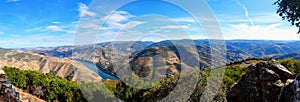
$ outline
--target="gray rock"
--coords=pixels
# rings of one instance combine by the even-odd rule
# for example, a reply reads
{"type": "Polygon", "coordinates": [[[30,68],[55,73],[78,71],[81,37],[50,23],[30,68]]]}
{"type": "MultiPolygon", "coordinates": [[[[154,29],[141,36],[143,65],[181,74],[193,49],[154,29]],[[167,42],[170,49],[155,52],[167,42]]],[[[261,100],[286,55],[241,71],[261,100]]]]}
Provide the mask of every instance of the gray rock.
{"type": "Polygon", "coordinates": [[[230,102],[273,102],[278,101],[278,96],[280,93],[285,84],[288,79],[292,79],[294,78],[291,72],[287,70],[284,66],[280,65],[277,61],[273,60],[269,60],[271,61],[266,61],[255,64],[256,65],[253,64],[249,66],[247,71],[238,82],[237,84],[236,84],[228,91],[227,96],[227,100],[230,102]]]}

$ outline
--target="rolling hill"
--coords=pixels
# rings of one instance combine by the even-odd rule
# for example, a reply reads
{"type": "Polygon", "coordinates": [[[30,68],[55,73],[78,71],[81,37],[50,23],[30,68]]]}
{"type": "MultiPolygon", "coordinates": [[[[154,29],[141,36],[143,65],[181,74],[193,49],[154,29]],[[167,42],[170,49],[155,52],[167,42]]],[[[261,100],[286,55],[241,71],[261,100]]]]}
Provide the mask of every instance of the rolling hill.
{"type": "MultiPolygon", "coordinates": [[[[173,70],[170,72],[177,72],[173,69],[178,69],[167,61],[170,60],[178,61],[179,65],[184,65],[190,67],[195,67],[197,63],[200,69],[209,69],[212,65],[211,66],[212,51],[220,55],[225,50],[226,57],[226,61],[223,65],[233,62],[249,58],[259,58],[272,57],[282,55],[291,54],[300,51],[300,47],[295,45],[300,44],[300,41],[285,41],[263,40],[224,40],[226,41],[218,40],[192,40],[184,39],[182,40],[167,40],[159,42],[125,41],[119,41],[100,43],[93,45],[71,46],[64,46],[44,48],[33,48],[21,49],[29,52],[36,53],[47,56],[64,58],[75,59],[79,59],[91,62],[97,65],[99,69],[100,69],[112,75],[116,75],[116,73],[121,73],[124,68],[129,64],[132,66],[137,67],[135,64],[141,65],[140,68],[133,68],[136,70],[144,71],[156,65],[151,65],[148,63],[153,63],[154,57],[156,55],[161,56],[167,64],[168,68],[167,69],[171,68],[173,70]],[[212,41],[219,42],[224,42],[227,49],[217,48],[211,48],[210,45],[212,41]],[[184,56],[190,56],[185,59],[180,58],[184,56]],[[180,52],[177,50],[183,50],[180,52]]],[[[142,75],[143,72],[135,72],[142,75]]],[[[145,72],[149,74],[153,72],[145,72]]],[[[291,57],[290,55],[285,57],[291,57]]],[[[161,74],[155,76],[161,76],[161,74]]],[[[223,43],[216,43],[221,44],[223,43]]]]}
{"type": "Polygon", "coordinates": [[[68,78],[68,80],[79,81],[100,81],[102,78],[97,74],[83,65],[73,60],[68,59],[64,58],[61,58],[46,56],[34,53],[16,50],[0,49],[0,67],[8,66],[15,67],[19,68],[23,70],[33,70],[38,71],[42,73],[53,73],[56,75],[66,78],[68,78]]]}

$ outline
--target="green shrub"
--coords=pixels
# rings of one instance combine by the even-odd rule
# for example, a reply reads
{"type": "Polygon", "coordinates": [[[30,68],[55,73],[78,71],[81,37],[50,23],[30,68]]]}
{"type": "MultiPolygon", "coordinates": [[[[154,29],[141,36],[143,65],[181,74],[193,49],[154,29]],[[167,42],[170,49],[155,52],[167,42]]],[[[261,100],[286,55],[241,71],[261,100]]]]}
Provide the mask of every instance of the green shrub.
{"type": "Polygon", "coordinates": [[[30,93],[37,96],[42,99],[52,101],[57,101],[64,102],[69,101],[67,102],[76,101],[86,101],[81,93],[81,92],[77,83],[78,82],[72,82],[60,77],[54,75],[49,73],[45,74],[34,71],[25,70],[21,70],[13,67],[6,67],[6,66],[2,69],[4,70],[9,81],[15,86],[24,90],[25,90],[30,93]]]}
{"type": "Polygon", "coordinates": [[[285,58],[287,59],[279,60],[279,63],[287,68],[290,72],[294,74],[299,73],[300,73],[300,60],[295,60],[291,58],[285,58]]]}

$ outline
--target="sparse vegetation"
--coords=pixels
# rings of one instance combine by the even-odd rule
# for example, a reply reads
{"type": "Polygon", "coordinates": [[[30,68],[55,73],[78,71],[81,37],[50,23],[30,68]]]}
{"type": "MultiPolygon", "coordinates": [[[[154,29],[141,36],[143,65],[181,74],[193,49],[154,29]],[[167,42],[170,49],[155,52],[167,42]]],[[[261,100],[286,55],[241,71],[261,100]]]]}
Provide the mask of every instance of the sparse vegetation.
{"type": "Polygon", "coordinates": [[[291,58],[285,58],[287,59],[280,60],[279,63],[284,66],[291,72],[292,72],[292,74],[300,73],[300,60],[295,60],[291,58]]]}
{"type": "Polygon", "coordinates": [[[228,89],[241,78],[242,74],[247,70],[247,67],[239,66],[227,66],[225,70],[224,79],[223,77],[223,82],[225,85],[227,89],[228,89]]]}
{"type": "MultiPolygon", "coordinates": [[[[115,80],[108,80],[101,84],[97,83],[88,83],[84,82],[78,83],[69,81],[65,79],[54,75],[50,73],[44,74],[39,73],[35,71],[20,70],[16,68],[10,67],[4,67],[5,72],[6,72],[9,79],[13,85],[27,91],[32,94],[42,99],[50,101],[94,101],[102,99],[117,101],[119,100],[114,99],[115,96],[124,101],[156,101],[161,99],[168,95],[173,89],[177,84],[178,79],[181,75],[175,75],[174,77],[170,77],[159,80],[154,83],[145,83],[138,79],[137,75],[133,77],[128,77],[132,84],[136,83],[143,87],[143,86],[150,87],[146,89],[139,87],[133,87],[121,81],[115,80]]],[[[242,64],[246,62],[254,63],[268,59],[249,59],[247,60],[238,62],[238,63],[227,65],[225,70],[222,87],[219,89],[218,93],[214,98],[215,101],[222,101],[226,97],[226,93],[229,88],[239,80],[248,67],[242,64]]],[[[190,96],[189,101],[196,101],[200,99],[203,92],[207,83],[207,78],[210,74],[211,70],[206,70],[199,72],[200,74],[199,79],[194,91],[190,96]]],[[[285,59],[278,62],[288,68],[292,73],[300,73],[300,61],[292,59],[285,59]]],[[[216,70],[218,69],[211,69],[216,70]]]]}
{"type": "Polygon", "coordinates": [[[79,88],[77,83],[75,82],[68,81],[65,79],[54,75],[49,73],[45,74],[39,73],[35,71],[23,70],[18,69],[13,67],[6,67],[6,66],[2,69],[5,71],[8,78],[11,82],[13,85],[26,91],[42,99],[52,101],[58,101],[62,102],[71,101],[86,101],[82,95],[79,88]]]}

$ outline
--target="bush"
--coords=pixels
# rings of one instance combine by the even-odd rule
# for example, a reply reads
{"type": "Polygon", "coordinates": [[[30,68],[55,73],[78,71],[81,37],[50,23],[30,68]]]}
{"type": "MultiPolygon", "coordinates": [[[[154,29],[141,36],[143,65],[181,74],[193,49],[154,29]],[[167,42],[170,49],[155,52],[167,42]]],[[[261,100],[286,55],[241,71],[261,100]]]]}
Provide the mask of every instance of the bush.
{"type": "Polygon", "coordinates": [[[291,58],[285,58],[287,59],[280,60],[279,63],[287,68],[290,72],[294,74],[299,73],[300,73],[300,60],[295,60],[291,58]]]}
{"type": "Polygon", "coordinates": [[[10,81],[13,85],[26,91],[42,99],[52,101],[59,101],[63,102],[70,101],[86,101],[83,96],[81,92],[77,83],[78,82],[72,82],[60,77],[47,73],[48,74],[43,74],[35,71],[23,70],[18,69],[13,67],[6,67],[6,66],[2,69],[5,71],[6,75],[10,81]]]}
{"type": "Polygon", "coordinates": [[[227,66],[225,70],[224,79],[223,77],[223,82],[225,85],[227,89],[228,89],[241,78],[243,74],[247,69],[246,67],[236,66],[227,66]]]}

